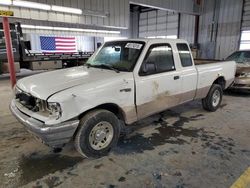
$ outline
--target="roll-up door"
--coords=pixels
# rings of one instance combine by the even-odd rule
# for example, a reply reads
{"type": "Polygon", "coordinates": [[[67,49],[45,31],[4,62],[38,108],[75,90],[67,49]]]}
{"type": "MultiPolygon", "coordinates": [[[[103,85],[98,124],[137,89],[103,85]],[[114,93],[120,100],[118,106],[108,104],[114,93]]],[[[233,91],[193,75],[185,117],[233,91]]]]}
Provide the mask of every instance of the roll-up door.
{"type": "Polygon", "coordinates": [[[140,13],[139,26],[139,37],[142,38],[150,37],[154,38],[158,37],[162,37],[177,38],[178,32],[178,23],[179,17],[178,13],[171,12],[160,10],[154,10],[152,11],[151,11],[140,13]]]}
{"type": "Polygon", "coordinates": [[[250,0],[245,0],[244,3],[244,7],[243,12],[244,10],[243,14],[242,27],[241,29],[244,31],[247,30],[250,30],[250,0]]]}
{"type": "Polygon", "coordinates": [[[244,4],[243,13],[242,22],[241,31],[242,29],[241,36],[240,49],[242,50],[246,49],[250,49],[250,0],[244,0],[244,4]]]}

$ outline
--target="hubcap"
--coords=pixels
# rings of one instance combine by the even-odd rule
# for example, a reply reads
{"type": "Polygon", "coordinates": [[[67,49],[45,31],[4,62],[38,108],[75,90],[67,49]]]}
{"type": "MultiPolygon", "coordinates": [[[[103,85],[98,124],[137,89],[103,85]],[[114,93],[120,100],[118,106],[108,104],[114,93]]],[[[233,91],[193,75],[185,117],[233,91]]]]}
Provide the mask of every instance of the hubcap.
{"type": "Polygon", "coordinates": [[[95,150],[100,150],[106,148],[111,142],[113,138],[114,132],[112,125],[109,122],[103,121],[95,125],[91,131],[90,135],[89,136],[89,142],[91,147],[95,150]]]}
{"type": "Polygon", "coordinates": [[[212,99],[212,103],[215,108],[218,104],[219,104],[221,96],[220,97],[220,93],[219,90],[215,90],[215,92],[213,94],[212,99]]]}

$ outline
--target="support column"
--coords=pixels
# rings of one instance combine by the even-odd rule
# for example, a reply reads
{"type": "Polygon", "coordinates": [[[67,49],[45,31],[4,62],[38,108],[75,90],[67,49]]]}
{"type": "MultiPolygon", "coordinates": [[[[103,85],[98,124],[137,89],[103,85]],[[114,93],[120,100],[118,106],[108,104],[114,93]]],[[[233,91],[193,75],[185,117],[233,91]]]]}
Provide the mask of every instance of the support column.
{"type": "Polygon", "coordinates": [[[7,56],[9,68],[11,84],[12,88],[15,86],[16,82],[16,77],[14,61],[14,57],[13,53],[12,42],[11,38],[9,22],[8,17],[3,17],[3,26],[5,39],[6,47],[7,56]]]}

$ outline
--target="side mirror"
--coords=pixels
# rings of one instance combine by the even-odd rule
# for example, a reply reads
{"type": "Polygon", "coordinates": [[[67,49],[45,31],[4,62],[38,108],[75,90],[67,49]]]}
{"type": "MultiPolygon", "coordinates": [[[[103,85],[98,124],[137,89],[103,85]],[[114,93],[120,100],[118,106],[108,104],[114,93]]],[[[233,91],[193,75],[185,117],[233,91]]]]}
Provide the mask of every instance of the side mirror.
{"type": "Polygon", "coordinates": [[[142,74],[145,75],[151,74],[156,72],[156,67],[154,63],[155,62],[144,62],[142,68],[142,74]]]}

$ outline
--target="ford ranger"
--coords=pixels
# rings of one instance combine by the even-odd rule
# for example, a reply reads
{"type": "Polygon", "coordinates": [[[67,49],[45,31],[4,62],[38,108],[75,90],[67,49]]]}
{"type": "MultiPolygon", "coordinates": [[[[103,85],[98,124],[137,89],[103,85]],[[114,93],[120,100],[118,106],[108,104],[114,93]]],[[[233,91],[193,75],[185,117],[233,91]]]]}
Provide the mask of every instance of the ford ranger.
{"type": "Polygon", "coordinates": [[[151,115],[193,100],[202,99],[203,108],[208,111],[216,111],[220,105],[222,100],[223,90],[229,87],[233,82],[236,69],[236,65],[234,61],[212,63],[200,62],[196,66],[192,57],[188,43],[179,39],[133,39],[107,42],[82,66],[43,73],[21,79],[17,83],[15,87],[15,96],[10,105],[10,109],[16,118],[32,133],[44,143],[54,148],[61,147],[70,141],[74,141],[76,149],[85,157],[97,157],[105,155],[115,146],[120,136],[121,124],[128,125],[151,115]]]}

